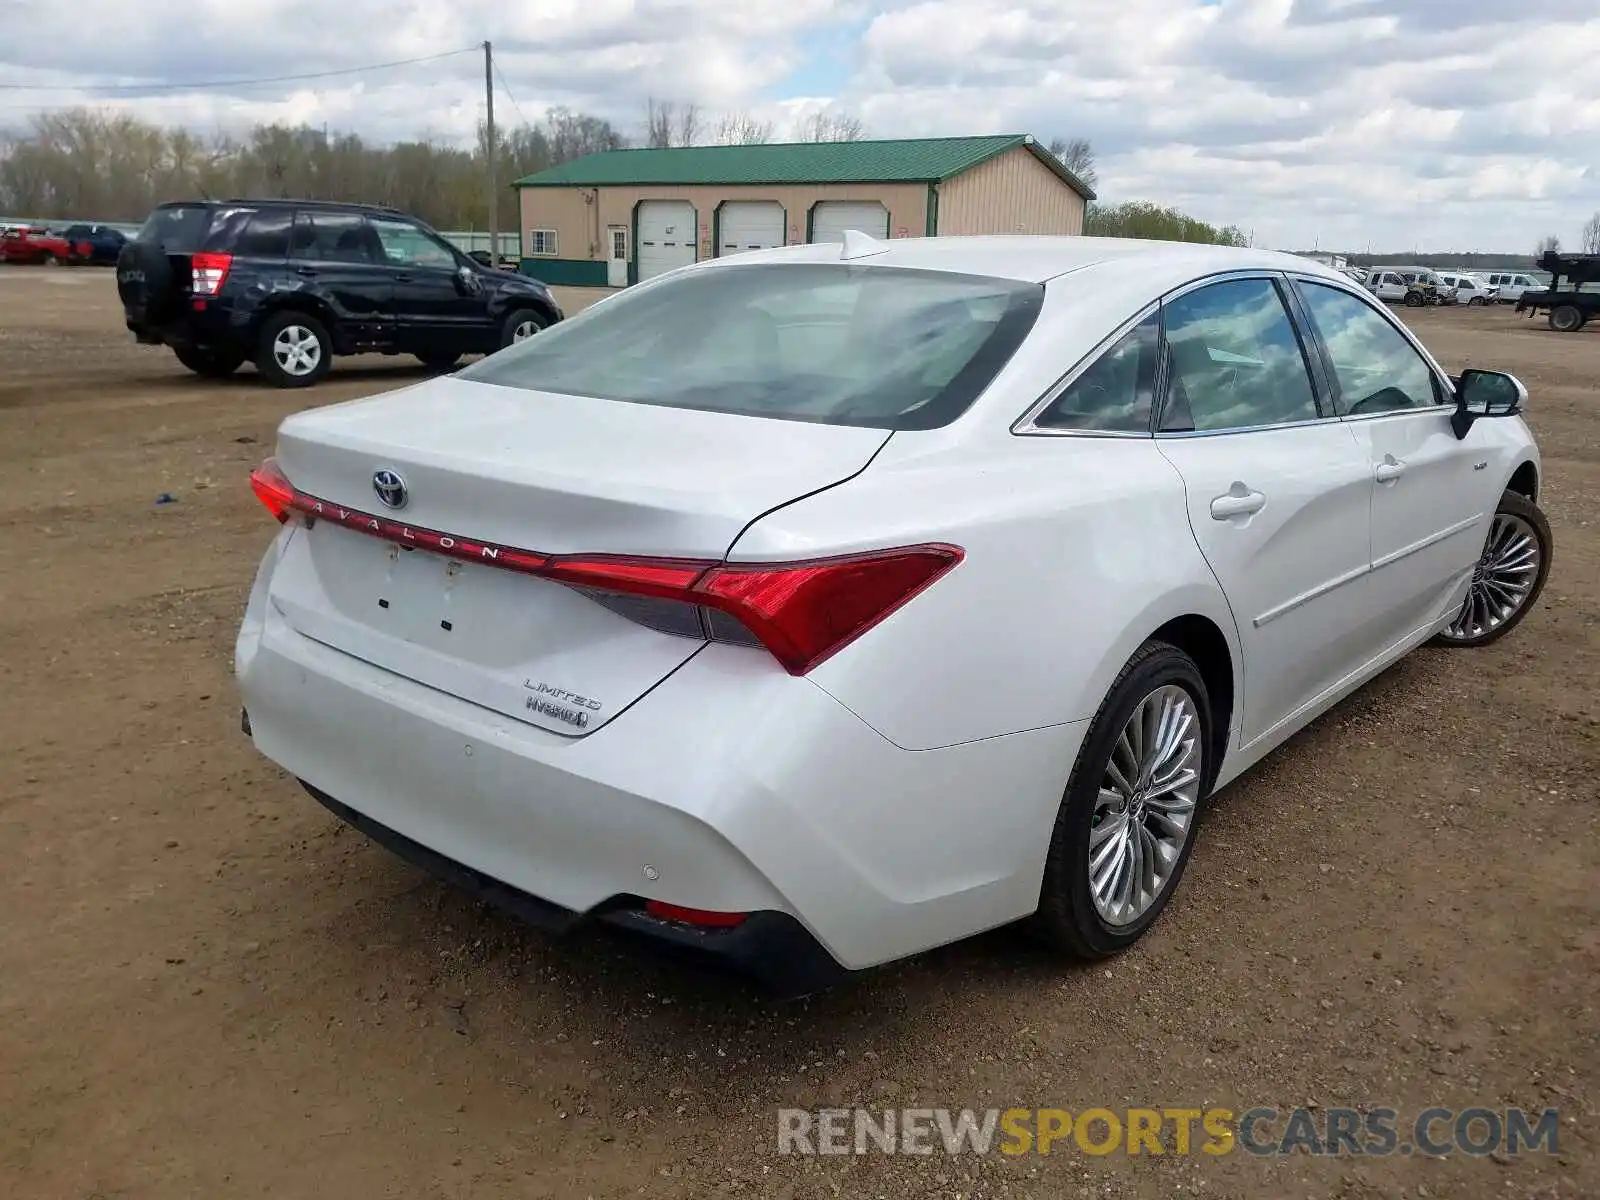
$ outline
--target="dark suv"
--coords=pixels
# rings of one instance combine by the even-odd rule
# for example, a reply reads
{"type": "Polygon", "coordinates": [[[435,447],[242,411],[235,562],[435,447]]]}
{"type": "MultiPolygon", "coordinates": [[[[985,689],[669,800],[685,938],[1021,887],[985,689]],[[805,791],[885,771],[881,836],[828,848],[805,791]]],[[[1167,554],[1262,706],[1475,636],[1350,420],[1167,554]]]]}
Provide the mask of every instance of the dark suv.
{"type": "Polygon", "coordinates": [[[202,376],[225,377],[249,359],[269,382],[282,387],[307,386],[327,373],[333,356],[369,352],[413,354],[430,366],[445,370],[465,354],[491,353],[563,319],[547,287],[531,278],[481,265],[421,222],[394,209],[344,203],[285,200],[230,200],[169,203],[156,208],[118,257],[117,278],[127,326],[142,343],[170,345],[184,365],[202,376]]]}

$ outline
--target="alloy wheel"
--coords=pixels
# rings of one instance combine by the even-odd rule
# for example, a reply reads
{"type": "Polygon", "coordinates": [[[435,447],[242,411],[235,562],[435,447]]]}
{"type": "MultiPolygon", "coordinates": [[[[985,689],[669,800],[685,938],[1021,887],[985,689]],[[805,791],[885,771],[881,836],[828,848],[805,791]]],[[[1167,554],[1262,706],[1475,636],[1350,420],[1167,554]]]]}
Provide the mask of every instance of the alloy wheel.
{"type": "Polygon", "coordinates": [[[1201,781],[1203,727],[1194,698],[1182,685],[1166,684],[1149,693],[1137,704],[1119,735],[1106,765],[1092,812],[1088,851],[1090,893],[1099,916],[1112,927],[1131,924],[1144,914],[1170,884],[1196,820],[1201,781]]]}
{"type": "Polygon", "coordinates": [[[1532,525],[1516,513],[1500,512],[1495,515],[1483,553],[1475,567],[1469,591],[1455,619],[1439,636],[1449,641],[1473,641],[1492,631],[1513,618],[1527,604],[1539,575],[1541,549],[1539,539],[1532,525]]]}
{"type": "Polygon", "coordinates": [[[285,374],[296,377],[303,377],[314,371],[321,361],[322,349],[320,341],[312,331],[304,326],[291,324],[279,331],[272,344],[273,357],[285,374]]]}
{"type": "Polygon", "coordinates": [[[513,344],[519,343],[537,334],[543,328],[534,320],[530,318],[521,321],[517,324],[513,332],[513,344]]]}

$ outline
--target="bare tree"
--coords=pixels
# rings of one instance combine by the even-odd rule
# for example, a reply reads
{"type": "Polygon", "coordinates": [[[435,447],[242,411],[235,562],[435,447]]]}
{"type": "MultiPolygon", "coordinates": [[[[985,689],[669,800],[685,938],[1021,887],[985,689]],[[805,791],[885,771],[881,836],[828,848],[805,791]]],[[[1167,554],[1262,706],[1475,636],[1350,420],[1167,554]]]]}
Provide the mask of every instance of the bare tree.
{"type": "Polygon", "coordinates": [[[1092,189],[1098,180],[1095,154],[1089,141],[1083,138],[1068,139],[1057,137],[1049,143],[1048,150],[1075,176],[1086,186],[1092,189]]]}
{"type": "Polygon", "coordinates": [[[679,105],[671,101],[659,101],[651,98],[647,100],[646,119],[646,145],[653,148],[685,147],[697,144],[702,130],[701,112],[695,104],[679,105]]]}
{"type": "Polygon", "coordinates": [[[1584,225],[1581,237],[1583,253],[1592,255],[1600,254],[1600,210],[1597,210],[1584,225]]]}
{"type": "Polygon", "coordinates": [[[1535,257],[1542,257],[1546,252],[1555,253],[1560,253],[1560,240],[1558,236],[1553,234],[1542,237],[1537,244],[1535,252],[1535,257]]]}
{"type": "Polygon", "coordinates": [[[715,143],[723,145],[754,144],[770,143],[775,128],[772,121],[761,121],[748,112],[728,112],[718,120],[713,136],[715,143]]]}
{"type": "Polygon", "coordinates": [[[862,140],[866,132],[864,124],[860,118],[851,114],[825,109],[819,109],[799,119],[794,126],[792,136],[795,141],[808,142],[846,142],[862,140]]]}

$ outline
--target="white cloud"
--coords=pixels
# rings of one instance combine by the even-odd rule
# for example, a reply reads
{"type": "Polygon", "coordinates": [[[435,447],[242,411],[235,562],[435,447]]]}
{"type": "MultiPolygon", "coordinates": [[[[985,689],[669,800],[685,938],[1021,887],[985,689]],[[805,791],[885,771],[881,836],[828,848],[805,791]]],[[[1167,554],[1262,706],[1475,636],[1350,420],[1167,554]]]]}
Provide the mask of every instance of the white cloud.
{"type": "Polygon", "coordinates": [[[784,124],[796,110],[828,101],[861,114],[879,137],[1006,131],[1090,137],[1100,156],[1100,189],[1107,199],[1151,199],[1251,229],[1265,243],[1529,250],[1540,233],[1559,232],[1569,244],[1600,199],[1600,91],[1592,83],[1600,52],[1600,11],[1595,0],[894,0],[785,0],[551,0],[512,6],[481,0],[144,0],[134,20],[121,0],[11,0],[0,45],[0,83],[51,84],[49,92],[0,91],[0,123],[95,97],[158,119],[212,129],[280,119],[354,129],[370,137],[470,138],[481,111],[482,62],[472,54],[390,71],[274,85],[172,92],[159,84],[304,73],[441,52],[491,37],[514,102],[496,100],[503,119],[568,104],[637,129],[646,96],[755,110],[784,124]],[[147,95],[87,92],[88,82],[150,85],[147,95]],[[115,29],[115,37],[81,38],[84,29],[115,29]]]}

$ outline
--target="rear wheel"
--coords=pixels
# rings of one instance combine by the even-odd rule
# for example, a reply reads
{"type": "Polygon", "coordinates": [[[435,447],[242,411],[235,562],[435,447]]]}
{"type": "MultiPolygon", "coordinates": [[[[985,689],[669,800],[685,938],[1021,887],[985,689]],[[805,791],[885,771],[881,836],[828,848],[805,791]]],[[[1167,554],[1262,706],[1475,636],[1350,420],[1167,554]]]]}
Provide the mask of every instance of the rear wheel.
{"type": "Polygon", "coordinates": [[[175,348],[176,356],[180,363],[198,375],[209,378],[225,378],[234,374],[244,361],[246,356],[242,351],[222,351],[210,348],[190,347],[175,348]]]}
{"type": "Polygon", "coordinates": [[[1190,657],[1167,642],[1147,642],[1122,670],[1089,729],[1064,796],[1050,843],[1035,926],[1047,940],[1078,957],[1104,957],[1129,947],[1154,923],[1178,884],[1192,850],[1194,830],[1213,769],[1209,696],[1202,676],[1190,657]]]}
{"type": "Polygon", "coordinates": [[[1550,329],[1560,332],[1575,332],[1581,329],[1586,322],[1586,316],[1576,305],[1564,304],[1555,307],[1549,312],[1548,321],[1550,329]]]}
{"type": "Polygon", "coordinates": [[[519,343],[535,335],[546,327],[546,322],[536,311],[529,309],[519,309],[508,316],[502,327],[501,348],[519,343]]]}
{"type": "Polygon", "coordinates": [[[1452,647],[1474,647],[1490,644],[1513,630],[1533,607],[1547,579],[1554,543],[1546,517],[1534,502],[1519,494],[1510,491],[1503,493],[1465,599],[1452,622],[1434,637],[1435,644],[1452,647]]]}
{"type": "Polygon", "coordinates": [[[54,267],[59,265],[59,258],[52,252],[47,252],[41,260],[42,265],[48,267],[54,267]]]}
{"type": "Polygon", "coordinates": [[[332,344],[325,327],[315,317],[296,311],[276,313],[265,321],[259,337],[256,359],[257,368],[269,382],[278,387],[304,387],[315,383],[325,375],[331,366],[332,344]]]}

